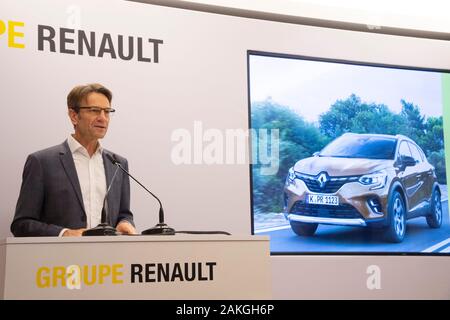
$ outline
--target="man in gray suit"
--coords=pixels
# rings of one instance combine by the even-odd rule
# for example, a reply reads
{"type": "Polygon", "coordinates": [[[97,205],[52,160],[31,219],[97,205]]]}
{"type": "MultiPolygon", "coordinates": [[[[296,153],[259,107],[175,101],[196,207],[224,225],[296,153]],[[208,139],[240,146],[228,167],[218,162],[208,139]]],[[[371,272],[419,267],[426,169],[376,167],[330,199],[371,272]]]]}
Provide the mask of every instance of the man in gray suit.
{"type": "Polygon", "coordinates": [[[67,98],[68,114],[76,132],[61,144],[29,155],[24,167],[22,184],[13,221],[11,225],[11,232],[16,236],[80,236],[85,229],[96,227],[101,221],[102,210],[107,202],[110,224],[123,234],[132,234],[136,233],[130,208],[130,186],[128,176],[120,170],[116,173],[116,168],[107,156],[113,157],[128,171],[127,160],[103,148],[98,141],[106,135],[111,115],[116,111],[111,106],[112,92],[100,84],[88,84],[73,88],[67,98]],[[115,172],[116,175],[107,196],[107,201],[103,202],[108,188],[115,172]]]}

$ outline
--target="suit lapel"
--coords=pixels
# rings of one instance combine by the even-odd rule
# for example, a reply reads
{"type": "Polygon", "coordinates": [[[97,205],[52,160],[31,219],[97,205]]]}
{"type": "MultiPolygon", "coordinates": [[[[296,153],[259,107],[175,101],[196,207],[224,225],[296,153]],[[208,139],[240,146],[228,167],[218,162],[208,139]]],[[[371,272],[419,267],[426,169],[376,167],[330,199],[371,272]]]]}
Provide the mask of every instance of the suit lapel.
{"type": "Polygon", "coordinates": [[[83,202],[80,185],[73,158],[66,140],[62,145],[60,153],[59,152],[61,162],[71,184],[74,189],[76,195],[84,212],[85,212],[84,204],[83,202]]]}

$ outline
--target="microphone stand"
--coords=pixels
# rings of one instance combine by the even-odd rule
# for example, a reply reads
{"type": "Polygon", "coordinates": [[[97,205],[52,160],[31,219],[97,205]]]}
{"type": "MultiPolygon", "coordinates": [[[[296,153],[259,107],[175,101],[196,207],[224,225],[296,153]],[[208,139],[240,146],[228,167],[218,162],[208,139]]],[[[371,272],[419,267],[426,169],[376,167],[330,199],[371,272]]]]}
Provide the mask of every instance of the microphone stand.
{"type": "Polygon", "coordinates": [[[141,234],[146,235],[173,235],[175,234],[175,230],[164,223],[164,212],[162,206],[160,202],[159,219],[159,223],[157,224],[153,227],[143,231],[142,232],[141,234]]]}
{"type": "Polygon", "coordinates": [[[143,231],[141,234],[146,235],[175,235],[175,230],[164,223],[164,212],[162,204],[158,197],[150,191],[136,179],[126,170],[122,166],[115,158],[114,154],[114,158],[107,154],[107,158],[137,183],[157,200],[160,206],[159,213],[159,223],[153,227],[143,231]]]}
{"type": "MultiPolygon", "coordinates": [[[[109,224],[105,222],[101,222],[100,224],[93,228],[86,230],[82,233],[82,236],[111,236],[118,235],[118,233],[116,229],[109,224]]],[[[102,212],[102,218],[104,215],[106,210],[103,207],[102,212]]]]}
{"type": "Polygon", "coordinates": [[[119,235],[116,229],[110,225],[111,221],[110,222],[109,210],[109,206],[107,201],[107,197],[111,188],[113,182],[115,178],[118,171],[117,167],[112,178],[109,186],[107,190],[104,198],[102,211],[101,218],[101,223],[95,227],[84,231],[81,236],[110,236],[119,235]],[[109,220],[108,222],[105,220],[109,220]]]}

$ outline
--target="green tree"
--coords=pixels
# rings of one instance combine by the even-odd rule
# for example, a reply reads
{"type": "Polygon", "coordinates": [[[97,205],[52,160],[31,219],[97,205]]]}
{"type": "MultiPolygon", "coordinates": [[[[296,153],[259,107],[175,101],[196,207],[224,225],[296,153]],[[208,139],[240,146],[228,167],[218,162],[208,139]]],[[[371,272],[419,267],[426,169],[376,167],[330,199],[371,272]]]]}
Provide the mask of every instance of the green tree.
{"type": "Polygon", "coordinates": [[[417,143],[421,145],[421,140],[425,132],[425,117],[421,114],[419,106],[413,104],[402,99],[401,101],[402,107],[401,116],[406,120],[407,126],[402,128],[402,134],[406,135],[417,143]]]}
{"type": "Polygon", "coordinates": [[[436,152],[444,149],[444,139],[443,124],[443,120],[442,116],[438,117],[429,117],[426,122],[424,128],[425,126],[425,133],[422,135],[420,145],[424,150],[425,154],[431,154],[431,152],[436,152]]]}
{"type": "Polygon", "coordinates": [[[399,128],[406,127],[405,120],[401,116],[391,112],[386,105],[380,104],[381,105],[373,104],[365,104],[365,111],[359,113],[350,121],[351,125],[349,129],[350,132],[359,133],[389,134],[393,135],[398,134],[399,128]]]}
{"type": "Polygon", "coordinates": [[[354,94],[345,100],[338,100],[331,106],[329,111],[319,116],[320,131],[325,135],[333,139],[343,134],[344,133],[349,132],[352,126],[352,119],[359,114],[368,110],[367,105],[361,103],[361,99],[354,94]]]}
{"type": "Polygon", "coordinates": [[[360,98],[354,94],[343,100],[338,100],[332,105],[328,111],[319,116],[320,130],[326,136],[334,139],[347,132],[360,133],[396,134],[404,128],[408,126],[405,117],[392,113],[387,106],[383,104],[368,103],[362,102],[360,98]]]}
{"type": "Polygon", "coordinates": [[[256,102],[252,104],[251,120],[251,127],[257,131],[260,129],[278,129],[280,141],[279,149],[280,153],[279,164],[279,169],[275,175],[261,175],[261,164],[257,163],[253,164],[252,169],[255,210],[261,212],[281,212],[283,204],[283,195],[282,191],[289,168],[293,166],[298,160],[311,156],[313,153],[322,149],[329,139],[321,135],[317,127],[310,123],[306,122],[303,118],[290,108],[276,103],[270,99],[260,102],[256,102]]]}

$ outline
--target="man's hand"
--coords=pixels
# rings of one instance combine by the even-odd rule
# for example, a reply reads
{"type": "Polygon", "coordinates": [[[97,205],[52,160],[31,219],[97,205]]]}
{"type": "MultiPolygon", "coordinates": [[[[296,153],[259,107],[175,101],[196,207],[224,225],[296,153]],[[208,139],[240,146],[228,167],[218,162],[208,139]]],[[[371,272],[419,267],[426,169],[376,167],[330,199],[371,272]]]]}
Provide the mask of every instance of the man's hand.
{"type": "Polygon", "coordinates": [[[123,234],[136,234],[136,230],[132,224],[125,220],[123,220],[117,225],[116,230],[119,232],[123,234]]]}
{"type": "Polygon", "coordinates": [[[69,229],[64,232],[62,236],[64,237],[71,236],[82,236],[82,232],[83,232],[87,229],[83,228],[81,229],[69,229]]]}

